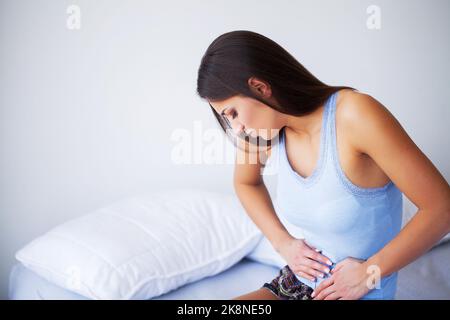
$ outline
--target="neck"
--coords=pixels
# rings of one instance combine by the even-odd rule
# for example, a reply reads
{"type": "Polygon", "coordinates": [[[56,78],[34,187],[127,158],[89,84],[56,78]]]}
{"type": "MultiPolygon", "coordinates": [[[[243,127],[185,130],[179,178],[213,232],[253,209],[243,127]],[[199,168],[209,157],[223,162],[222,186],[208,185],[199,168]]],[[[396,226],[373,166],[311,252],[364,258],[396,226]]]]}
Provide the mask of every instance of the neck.
{"type": "Polygon", "coordinates": [[[324,109],[324,104],[323,104],[313,112],[307,115],[303,116],[298,116],[286,115],[286,120],[285,125],[295,133],[301,136],[306,136],[310,137],[314,136],[319,133],[321,129],[324,109]]]}

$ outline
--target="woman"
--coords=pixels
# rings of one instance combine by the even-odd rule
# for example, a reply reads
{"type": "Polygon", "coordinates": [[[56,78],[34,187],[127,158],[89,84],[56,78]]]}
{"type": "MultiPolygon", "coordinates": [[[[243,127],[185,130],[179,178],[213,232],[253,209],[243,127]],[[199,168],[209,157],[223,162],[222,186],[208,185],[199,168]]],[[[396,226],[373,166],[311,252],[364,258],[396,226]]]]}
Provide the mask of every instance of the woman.
{"type": "Polygon", "coordinates": [[[200,97],[207,100],[219,123],[238,148],[236,160],[234,176],[234,188],[247,213],[287,263],[276,278],[256,290],[235,299],[394,299],[398,270],[413,261],[429,249],[450,230],[450,186],[432,163],[414,143],[391,113],[375,99],[350,87],[326,85],[304,68],[294,57],[273,41],[259,34],[248,31],[235,31],[221,35],[211,43],[202,59],[198,74],[197,90],[200,97]],[[261,170],[277,144],[279,165],[276,202],[281,214],[304,231],[304,238],[298,239],[290,235],[278,218],[261,175],[261,170]],[[402,192],[420,209],[413,219],[401,230],[402,192]],[[248,161],[253,150],[257,161],[248,161]]]}

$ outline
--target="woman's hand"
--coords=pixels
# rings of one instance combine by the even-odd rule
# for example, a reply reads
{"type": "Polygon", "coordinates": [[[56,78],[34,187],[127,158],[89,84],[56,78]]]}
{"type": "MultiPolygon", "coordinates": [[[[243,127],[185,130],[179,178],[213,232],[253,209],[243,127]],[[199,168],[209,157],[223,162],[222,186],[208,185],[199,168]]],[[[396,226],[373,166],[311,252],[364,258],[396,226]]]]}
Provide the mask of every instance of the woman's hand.
{"type": "Polygon", "coordinates": [[[320,253],[314,248],[309,246],[303,239],[290,238],[281,245],[279,252],[287,262],[291,270],[296,274],[302,277],[315,281],[317,277],[324,277],[324,273],[330,273],[330,268],[326,266],[331,266],[332,262],[325,256],[320,253]]]}
{"type": "Polygon", "coordinates": [[[318,287],[312,293],[313,300],[334,300],[338,299],[343,300],[356,300],[367,294],[371,289],[369,286],[368,281],[370,276],[367,272],[367,267],[364,260],[349,257],[338,263],[331,272],[331,276],[320,283],[318,287]]]}

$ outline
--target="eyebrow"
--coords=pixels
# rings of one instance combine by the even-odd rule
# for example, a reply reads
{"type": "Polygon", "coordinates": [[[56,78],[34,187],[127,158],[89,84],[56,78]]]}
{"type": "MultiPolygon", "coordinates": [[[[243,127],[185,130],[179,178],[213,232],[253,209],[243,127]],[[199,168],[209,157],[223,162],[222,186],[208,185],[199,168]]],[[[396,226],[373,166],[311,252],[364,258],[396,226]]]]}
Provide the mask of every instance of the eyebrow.
{"type": "MultiPolygon", "coordinates": [[[[225,110],[229,109],[227,108],[229,107],[225,107],[220,114],[221,116],[225,116],[225,113],[224,115],[225,110]]],[[[214,110],[214,109],[210,103],[209,102],[210,107],[214,110]]]]}

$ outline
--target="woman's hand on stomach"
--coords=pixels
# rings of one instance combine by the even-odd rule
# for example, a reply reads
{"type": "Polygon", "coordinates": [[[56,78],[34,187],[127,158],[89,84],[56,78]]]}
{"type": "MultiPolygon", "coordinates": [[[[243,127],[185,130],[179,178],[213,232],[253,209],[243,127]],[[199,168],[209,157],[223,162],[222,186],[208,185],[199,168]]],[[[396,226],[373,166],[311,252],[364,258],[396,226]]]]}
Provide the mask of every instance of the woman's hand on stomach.
{"type": "Polygon", "coordinates": [[[329,274],[332,263],[330,259],[322,254],[315,248],[309,245],[302,239],[290,238],[281,245],[279,252],[287,262],[289,267],[295,274],[313,281],[318,277],[324,278],[325,274],[329,274]]]}

